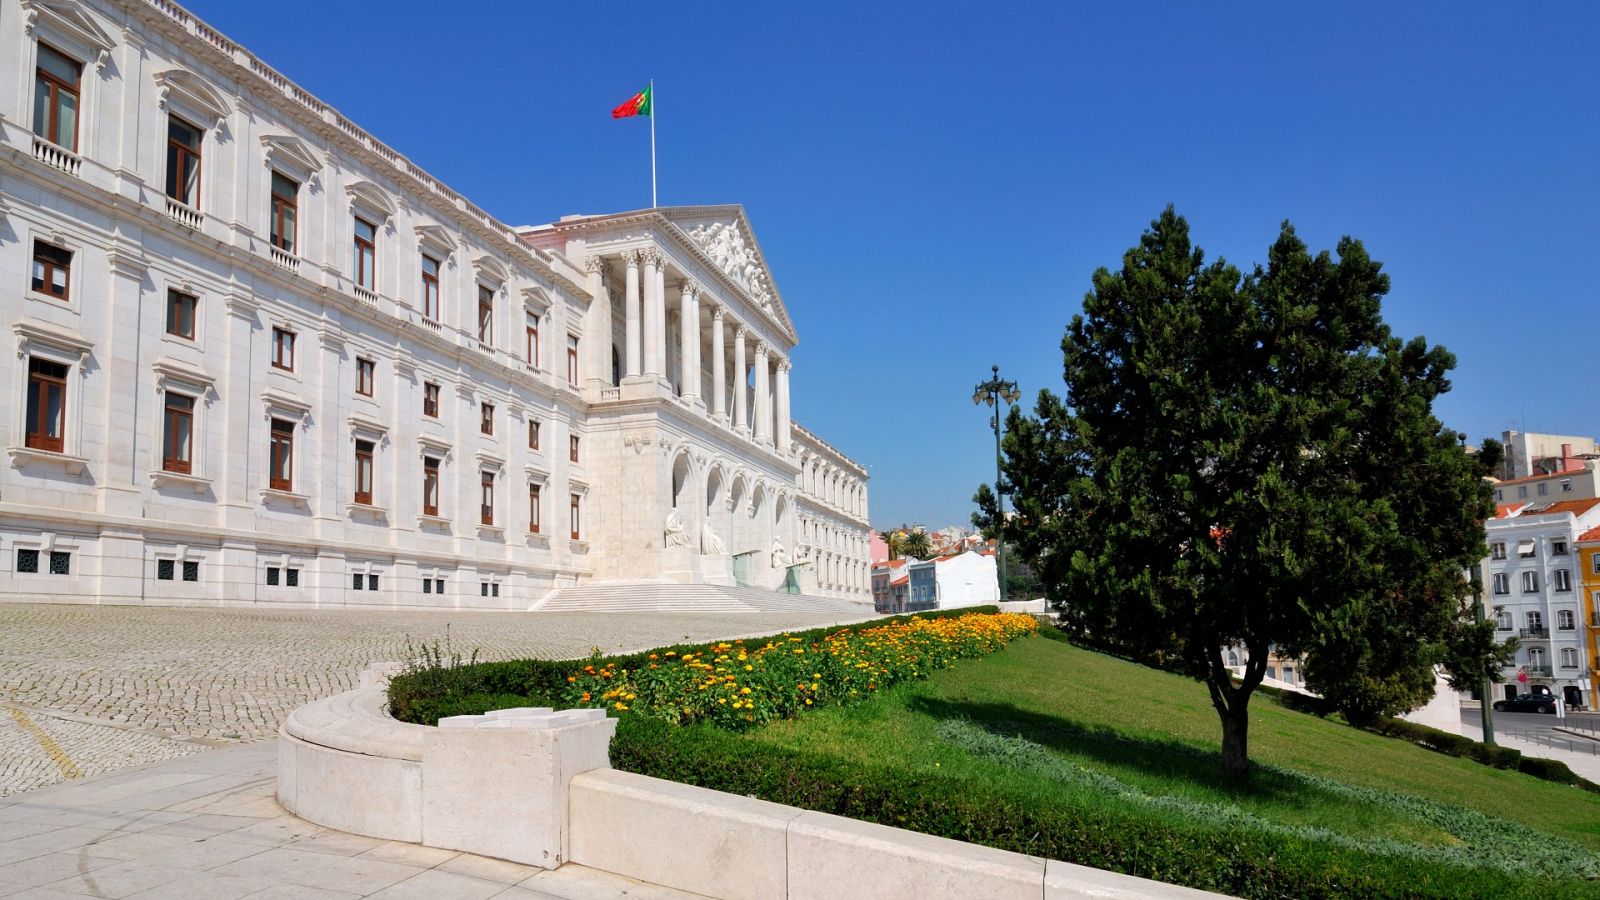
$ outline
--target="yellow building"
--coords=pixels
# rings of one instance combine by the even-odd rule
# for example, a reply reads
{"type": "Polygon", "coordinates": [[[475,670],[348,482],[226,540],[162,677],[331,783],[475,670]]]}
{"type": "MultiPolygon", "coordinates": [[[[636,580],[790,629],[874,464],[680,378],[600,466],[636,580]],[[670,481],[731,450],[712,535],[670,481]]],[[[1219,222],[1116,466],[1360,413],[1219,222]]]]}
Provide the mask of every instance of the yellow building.
{"type": "MultiPolygon", "coordinates": [[[[1600,528],[1594,528],[1583,533],[1577,541],[1581,582],[1583,586],[1582,603],[1582,625],[1585,631],[1584,650],[1587,659],[1586,671],[1592,690],[1600,691],[1600,675],[1596,671],[1600,666],[1600,528]]],[[[1591,693],[1591,697],[1600,697],[1600,693],[1591,693]]]]}

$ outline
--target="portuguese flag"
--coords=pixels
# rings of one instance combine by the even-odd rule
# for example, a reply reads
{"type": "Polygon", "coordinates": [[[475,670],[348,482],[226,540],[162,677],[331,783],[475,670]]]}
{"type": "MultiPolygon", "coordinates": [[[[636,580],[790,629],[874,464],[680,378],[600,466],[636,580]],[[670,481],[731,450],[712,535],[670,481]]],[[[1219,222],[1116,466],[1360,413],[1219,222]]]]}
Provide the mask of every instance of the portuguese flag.
{"type": "Polygon", "coordinates": [[[611,114],[614,119],[637,116],[651,117],[652,113],[652,88],[648,86],[612,110],[611,114]]]}

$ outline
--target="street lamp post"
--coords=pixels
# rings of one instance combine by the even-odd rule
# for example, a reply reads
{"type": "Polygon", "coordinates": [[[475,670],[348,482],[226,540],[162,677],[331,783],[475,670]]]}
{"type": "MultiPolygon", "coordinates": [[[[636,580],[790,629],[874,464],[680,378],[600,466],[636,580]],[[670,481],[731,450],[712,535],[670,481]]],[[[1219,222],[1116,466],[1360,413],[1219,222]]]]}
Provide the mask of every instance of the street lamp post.
{"type": "Polygon", "coordinates": [[[993,409],[992,425],[996,442],[996,474],[995,491],[997,507],[996,536],[996,554],[999,597],[1003,602],[1007,595],[1007,585],[1003,546],[1004,504],[1001,489],[1002,456],[1001,441],[1001,401],[1015,405],[1021,397],[1016,382],[1001,380],[998,375],[998,365],[993,365],[991,379],[976,386],[973,396],[974,405],[986,403],[993,409]]]}

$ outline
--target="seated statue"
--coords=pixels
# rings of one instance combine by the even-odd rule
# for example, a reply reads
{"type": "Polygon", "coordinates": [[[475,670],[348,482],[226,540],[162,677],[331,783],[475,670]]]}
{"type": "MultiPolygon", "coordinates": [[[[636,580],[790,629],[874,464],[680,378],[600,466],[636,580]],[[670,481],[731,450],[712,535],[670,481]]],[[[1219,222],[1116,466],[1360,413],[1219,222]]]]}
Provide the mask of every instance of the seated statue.
{"type": "Polygon", "coordinates": [[[789,556],[781,540],[775,538],[771,554],[772,564],[772,568],[788,568],[791,563],[789,556]]]}
{"type": "Polygon", "coordinates": [[[707,555],[720,556],[728,555],[724,542],[714,530],[708,520],[703,524],[701,537],[702,553],[707,555]]]}
{"type": "Polygon", "coordinates": [[[669,512],[666,522],[664,535],[666,547],[687,547],[692,545],[683,519],[676,508],[669,512]]]}

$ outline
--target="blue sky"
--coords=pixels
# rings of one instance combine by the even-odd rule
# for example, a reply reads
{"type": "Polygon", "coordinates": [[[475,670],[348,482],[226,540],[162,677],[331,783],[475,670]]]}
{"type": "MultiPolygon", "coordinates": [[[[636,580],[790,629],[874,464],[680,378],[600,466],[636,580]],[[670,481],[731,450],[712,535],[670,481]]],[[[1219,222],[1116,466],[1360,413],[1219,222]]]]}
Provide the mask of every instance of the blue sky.
{"type": "Polygon", "coordinates": [[[1317,250],[1348,234],[1361,238],[1393,278],[1385,314],[1398,333],[1444,344],[1459,356],[1454,388],[1436,411],[1474,440],[1509,427],[1600,435],[1600,394],[1585,383],[1597,342],[1600,173],[1600,4],[1586,3],[839,3],[351,3],[190,1],[190,9],[504,221],[520,225],[649,205],[648,141],[643,120],[611,121],[608,110],[655,78],[662,205],[737,202],[746,206],[802,338],[794,356],[794,416],[869,467],[873,523],[966,524],[976,484],[993,478],[993,437],[970,392],[995,363],[1031,397],[1042,387],[1062,389],[1059,341],[1097,266],[1112,266],[1167,203],[1175,204],[1206,251],[1246,266],[1261,259],[1284,218],[1317,250]]]}

